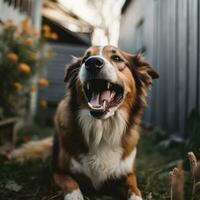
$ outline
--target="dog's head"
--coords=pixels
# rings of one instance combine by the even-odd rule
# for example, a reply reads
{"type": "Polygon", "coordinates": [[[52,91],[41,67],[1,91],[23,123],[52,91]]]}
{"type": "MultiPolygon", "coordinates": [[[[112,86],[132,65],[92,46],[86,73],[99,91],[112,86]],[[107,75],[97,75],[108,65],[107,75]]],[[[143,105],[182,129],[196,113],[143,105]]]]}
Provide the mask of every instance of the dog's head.
{"type": "Polygon", "coordinates": [[[90,111],[91,115],[96,118],[103,119],[113,116],[118,109],[126,109],[127,112],[132,109],[136,105],[138,100],[137,96],[144,90],[148,89],[151,84],[153,79],[158,78],[158,75],[148,63],[144,62],[142,56],[138,54],[132,55],[121,50],[113,46],[106,46],[102,47],[98,46],[93,46],[88,49],[83,57],[78,59],[67,68],[67,72],[66,74],[65,81],[69,81],[71,85],[77,84],[81,90],[80,92],[84,95],[84,101],[88,104],[85,104],[90,111]]]}

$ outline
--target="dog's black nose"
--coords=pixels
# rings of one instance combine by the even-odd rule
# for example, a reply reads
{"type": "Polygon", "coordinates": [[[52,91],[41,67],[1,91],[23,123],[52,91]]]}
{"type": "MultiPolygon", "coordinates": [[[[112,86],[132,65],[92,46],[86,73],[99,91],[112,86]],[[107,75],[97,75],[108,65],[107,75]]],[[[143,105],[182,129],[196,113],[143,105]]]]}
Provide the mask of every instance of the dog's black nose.
{"type": "Polygon", "coordinates": [[[99,72],[104,65],[104,60],[102,58],[98,57],[90,57],[92,58],[88,58],[85,63],[85,66],[88,71],[92,73],[96,73],[99,72]]]}

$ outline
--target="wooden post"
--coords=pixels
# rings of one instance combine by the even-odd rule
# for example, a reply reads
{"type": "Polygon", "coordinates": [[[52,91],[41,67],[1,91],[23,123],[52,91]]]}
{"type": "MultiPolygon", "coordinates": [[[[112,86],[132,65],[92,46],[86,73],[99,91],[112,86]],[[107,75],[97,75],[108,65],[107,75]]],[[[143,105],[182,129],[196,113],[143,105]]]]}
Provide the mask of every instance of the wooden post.
{"type": "Polygon", "coordinates": [[[41,17],[42,7],[42,0],[33,0],[32,3],[32,23],[35,29],[39,32],[40,32],[41,28],[41,19],[42,15],[41,17]]]}
{"type": "MultiPolygon", "coordinates": [[[[42,14],[41,16],[42,8],[42,0],[33,0],[32,3],[32,24],[36,31],[40,33],[41,27],[41,22],[42,14]]],[[[38,77],[37,75],[33,77],[32,82],[32,86],[33,84],[36,88],[36,90],[35,92],[31,92],[30,97],[30,109],[28,122],[31,123],[36,113],[37,107],[37,99],[38,95],[37,84],[38,77]]]]}

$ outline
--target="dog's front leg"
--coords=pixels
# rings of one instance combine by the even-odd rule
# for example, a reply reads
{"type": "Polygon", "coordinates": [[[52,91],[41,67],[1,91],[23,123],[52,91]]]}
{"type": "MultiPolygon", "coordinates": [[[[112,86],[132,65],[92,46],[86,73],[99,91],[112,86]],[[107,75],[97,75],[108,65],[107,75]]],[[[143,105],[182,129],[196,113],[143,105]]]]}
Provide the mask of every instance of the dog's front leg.
{"type": "Polygon", "coordinates": [[[84,200],[83,196],[80,190],[78,183],[70,176],[62,174],[56,173],[55,172],[54,177],[55,183],[61,188],[64,193],[64,200],[84,200]]]}
{"type": "Polygon", "coordinates": [[[140,191],[137,186],[137,184],[136,177],[134,173],[131,173],[127,175],[126,178],[125,185],[128,192],[127,195],[128,200],[142,200],[141,192],[140,191]]]}

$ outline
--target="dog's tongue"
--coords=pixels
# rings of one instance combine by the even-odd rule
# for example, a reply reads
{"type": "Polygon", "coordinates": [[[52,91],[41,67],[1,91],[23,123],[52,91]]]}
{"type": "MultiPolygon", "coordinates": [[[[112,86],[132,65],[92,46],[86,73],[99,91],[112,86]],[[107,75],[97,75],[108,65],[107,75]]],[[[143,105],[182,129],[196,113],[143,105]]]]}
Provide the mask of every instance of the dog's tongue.
{"type": "Polygon", "coordinates": [[[101,106],[99,102],[100,93],[92,93],[92,97],[89,103],[94,107],[100,107],[101,106]]]}
{"type": "Polygon", "coordinates": [[[92,97],[90,101],[90,104],[94,107],[100,107],[102,106],[104,101],[109,102],[110,102],[111,98],[111,92],[109,90],[105,90],[107,91],[104,91],[100,93],[94,93],[93,92],[92,97]]]}

